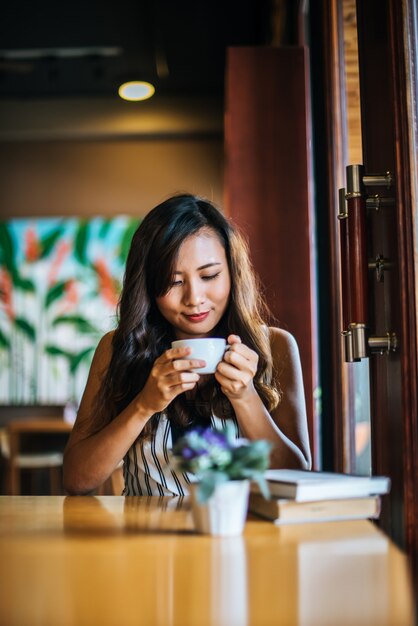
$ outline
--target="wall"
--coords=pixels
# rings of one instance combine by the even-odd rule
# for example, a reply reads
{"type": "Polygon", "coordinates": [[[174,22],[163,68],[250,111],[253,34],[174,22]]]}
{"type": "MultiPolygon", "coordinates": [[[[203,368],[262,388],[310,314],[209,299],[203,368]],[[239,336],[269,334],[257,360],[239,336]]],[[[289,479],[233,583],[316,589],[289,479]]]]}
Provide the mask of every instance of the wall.
{"type": "MultiPolygon", "coordinates": [[[[4,116],[0,129],[0,218],[56,216],[84,216],[125,214],[141,216],[162,200],[174,193],[187,191],[208,197],[221,207],[223,196],[223,146],[222,123],[216,115],[212,115],[210,127],[192,114],[183,116],[184,121],[165,125],[148,126],[147,133],[141,133],[141,128],[124,127],[124,133],[113,134],[109,131],[110,121],[105,129],[97,124],[93,133],[80,132],[81,124],[74,124],[74,140],[69,140],[63,131],[63,118],[57,120],[55,108],[51,113],[50,128],[43,128],[36,119],[36,137],[28,140],[30,123],[26,118],[25,127],[21,124],[23,117],[11,120],[6,134],[4,116]]],[[[23,417],[27,414],[33,415],[62,414],[62,407],[0,407],[0,425],[12,417],[23,417]]]]}
{"type": "Polygon", "coordinates": [[[12,142],[0,142],[0,218],[55,215],[109,215],[122,214],[143,215],[157,203],[171,194],[181,191],[188,191],[209,197],[219,204],[223,195],[223,138],[218,136],[202,138],[190,137],[120,140],[111,139],[101,140],[12,142]]]}

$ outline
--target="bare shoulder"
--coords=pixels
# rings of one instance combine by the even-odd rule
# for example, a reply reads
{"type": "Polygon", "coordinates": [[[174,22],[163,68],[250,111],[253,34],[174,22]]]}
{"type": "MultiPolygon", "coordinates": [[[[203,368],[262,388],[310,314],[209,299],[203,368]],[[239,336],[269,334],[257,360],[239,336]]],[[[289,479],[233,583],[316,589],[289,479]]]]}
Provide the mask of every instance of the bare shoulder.
{"type": "Polygon", "coordinates": [[[297,363],[300,358],[298,345],[293,335],[286,330],[274,327],[270,327],[269,330],[270,343],[273,360],[276,365],[283,364],[290,360],[296,360],[297,363]]]}
{"type": "Polygon", "coordinates": [[[100,340],[95,351],[93,360],[92,365],[95,369],[100,370],[106,369],[109,364],[112,354],[112,344],[114,333],[114,331],[110,331],[103,336],[100,340]]]}
{"type": "Polygon", "coordinates": [[[89,435],[91,428],[92,416],[95,399],[101,385],[101,383],[109,365],[112,354],[112,342],[114,330],[104,335],[100,340],[94,354],[85,388],[80,404],[76,420],[69,440],[67,446],[67,450],[71,448],[75,443],[89,435]]]}
{"type": "Polygon", "coordinates": [[[82,402],[87,398],[91,399],[91,396],[96,393],[101,381],[109,366],[112,354],[112,342],[114,331],[111,331],[104,335],[100,340],[97,346],[92,360],[85,390],[82,402]]]}
{"type": "Polygon", "coordinates": [[[278,388],[282,391],[282,397],[280,403],[272,412],[272,417],[287,437],[298,446],[304,455],[308,469],[311,465],[311,459],[308,430],[302,368],[297,341],[292,334],[285,330],[273,327],[269,328],[271,349],[274,369],[274,374],[278,388]]]}
{"type": "Polygon", "coordinates": [[[303,396],[303,378],[302,369],[298,345],[293,335],[289,332],[285,330],[277,328],[270,328],[270,342],[273,364],[274,375],[279,386],[282,389],[284,396],[303,396]]]}

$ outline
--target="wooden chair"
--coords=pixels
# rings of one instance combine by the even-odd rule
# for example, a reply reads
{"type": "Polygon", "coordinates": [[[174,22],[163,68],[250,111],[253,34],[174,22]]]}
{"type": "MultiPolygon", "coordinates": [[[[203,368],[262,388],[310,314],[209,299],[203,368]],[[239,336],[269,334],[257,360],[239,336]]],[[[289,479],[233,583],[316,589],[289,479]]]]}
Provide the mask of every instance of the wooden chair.
{"type": "Polygon", "coordinates": [[[49,474],[49,490],[51,495],[57,495],[62,493],[61,480],[61,473],[63,461],[63,453],[55,451],[41,452],[22,452],[21,447],[21,438],[24,434],[26,438],[31,435],[42,435],[68,433],[72,430],[72,426],[60,419],[48,418],[26,420],[11,420],[0,433],[0,449],[6,463],[6,492],[11,495],[19,495],[21,491],[21,470],[35,471],[47,469],[49,474]]]}

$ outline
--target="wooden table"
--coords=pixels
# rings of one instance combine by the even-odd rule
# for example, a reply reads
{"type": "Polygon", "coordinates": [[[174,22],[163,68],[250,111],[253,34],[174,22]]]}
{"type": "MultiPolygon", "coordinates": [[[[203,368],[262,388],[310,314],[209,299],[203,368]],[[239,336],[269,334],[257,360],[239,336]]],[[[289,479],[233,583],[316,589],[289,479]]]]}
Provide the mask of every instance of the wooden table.
{"type": "Polygon", "coordinates": [[[3,496],[0,501],[0,625],[5,626],[110,626],[149,625],[173,626],[236,625],[337,626],[341,625],[412,626],[414,620],[406,558],[371,522],[363,521],[309,524],[278,527],[261,520],[248,520],[243,536],[227,538],[200,536],[194,533],[186,498],[114,497],[61,497],[3,496]]]}

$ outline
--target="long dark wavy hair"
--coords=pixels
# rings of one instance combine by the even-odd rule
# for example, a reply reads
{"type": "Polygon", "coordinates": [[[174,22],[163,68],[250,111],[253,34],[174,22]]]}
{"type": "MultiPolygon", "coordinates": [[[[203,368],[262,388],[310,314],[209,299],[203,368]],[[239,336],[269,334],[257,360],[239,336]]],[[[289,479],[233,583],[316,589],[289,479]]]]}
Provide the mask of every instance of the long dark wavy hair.
{"type": "MultiPolygon", "coordinates": [[[[232,333],[240,336],[242,341],[259,355],[258,368],[254,380],[255,388],[269,411],[279,402],[279,392],[274,382],[272,358],[267,328],[263,317],[268,315],[250,260],[246,243],[233,224],[208,200],[186,194],[172,197],[160,204],[147,214],[133,236],[127,260],[122,290],[118,306],[118,324],[112,339],[112,353],[109,366],[103,376],[96,400],[94,423],[98,430],[108,423],[126,407],[143,388],[156,358],[169,348],[175,338],[173,329],[157,308],[156,298],[166,294],[170,288],[180,247],[186,238],[204,229],[214,231],[225,249],[231,280],[231,290],[227,308],[219,324],[212,332],[214,336],[225,337],[232,333]]],[[[213,375],[191,400],[184,392],[173,400],[165,412],[175,426],[185,427],[196,422],[209,421],[212,410],[220,417],[230,417],[233,412],[232,407],[213,375]]],[[[146,439],[152,436],[158,424],[159,414],[154,414],[138,437],[146,439]]]]}

